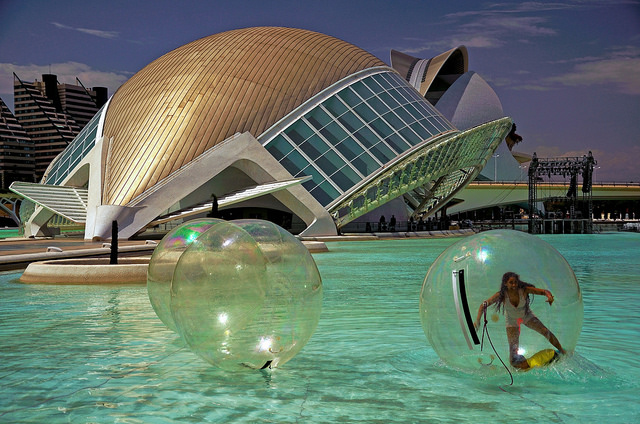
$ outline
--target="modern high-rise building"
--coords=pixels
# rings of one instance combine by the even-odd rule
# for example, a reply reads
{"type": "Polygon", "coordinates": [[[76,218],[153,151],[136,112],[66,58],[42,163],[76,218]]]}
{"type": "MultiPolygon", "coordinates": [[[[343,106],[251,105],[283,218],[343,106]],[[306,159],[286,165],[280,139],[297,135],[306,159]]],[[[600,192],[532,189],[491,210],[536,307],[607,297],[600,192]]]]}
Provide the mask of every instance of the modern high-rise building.
{"type": "MultiPolygon", "coordinates": [[[[235,30],[209,36],[177,48],[152,62],[123,84],[76,138],[49,166],[42,184],[13,183],[11,189],[35,203],[35,209],[25,220],[25,235],[45,234],[48,220],[56,214],[85,225],[85,239],[110,238],[112,221],[118,221],[119,238],[128,238],[145,229],[164,223],[206,214],[211,208],[213,193],[217,196],[221,213],[235,209],[276,214],[283,221],[300,224],[304,236],[336,234],[349,223],[393,201],[402,206],[400,220],[418,214],[433,215],[480,172],[513,125],[498,109],[472,115],[479,122],[461,131],[408,82],[405,75],[359,47],[323,34],[294,28],[257,27],[235,30]]],[[[435,69],[433,79],[446,74],[435,69]]],[[[456,108],[465,107],[464,96],[456,108]]]]}
{"type": "Polygon", "coordinates": [[[48,74],[42,75],[42,81],[27,82],[22,80],[14,73],[14,114],[33,143],[34,147],[33,158],[35,162],[35,179],[40,180],[44,175],[45,171],[53,159],[69,145],[84,126],[95,114],[106,100],[106,89],[88,90],[81,86],[76,86],[68,84],[59,84],[56,75],[48,74]]]}
{"type": "Polygon", "coordinates": [[[2,99],[0,99],[0,189],[7,189],[13,181],[19,181],[36,182],[35,177],[34,144],[13,114],[11,112],[2,99]]]}

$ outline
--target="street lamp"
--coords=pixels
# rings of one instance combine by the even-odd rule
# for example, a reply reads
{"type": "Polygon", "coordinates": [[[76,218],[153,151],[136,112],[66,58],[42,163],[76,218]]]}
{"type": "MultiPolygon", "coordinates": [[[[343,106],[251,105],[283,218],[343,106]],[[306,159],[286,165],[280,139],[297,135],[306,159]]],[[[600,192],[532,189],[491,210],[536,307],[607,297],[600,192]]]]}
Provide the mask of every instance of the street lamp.
{"type": "Polygon", "coordinates": [[[494,159],[494,182],[497,181],[497,159],[500,155],[498,154],[493,155],[492,156],[494,159]]]}
{"type": "Polygon", "coordinates": [[[519,166],[520,170],[520,181],[521,181],[525,180],[523,179],[523,175],[524,169],[526,169],[529,167],[526,165],[521,165],[519,166]]]}
{"type": "Polygon", "coordinates": [[[596,180],[595,175],[596,177],[596,170],[602,168],[599,166],[597,166],[593,168],[593,173],[592,184],[595,185],[596,180]]]}

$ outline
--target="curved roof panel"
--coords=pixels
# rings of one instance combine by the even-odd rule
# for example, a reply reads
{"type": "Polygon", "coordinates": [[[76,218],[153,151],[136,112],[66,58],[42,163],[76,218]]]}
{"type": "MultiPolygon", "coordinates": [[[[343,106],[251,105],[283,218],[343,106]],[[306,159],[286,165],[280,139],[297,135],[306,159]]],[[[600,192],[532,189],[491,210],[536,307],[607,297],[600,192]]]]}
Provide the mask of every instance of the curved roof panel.
{"type": "Polygon", "coordinates": [[[438,101],[436,105],[437,109],[457,128],[461,130],[466,130],[484,123],[499,119],[504,117],[502,105],[496,93],[483,78],[473,71],[465,74],[456,80],[452,85],[438,101]]]}
{"type": "Polygon", "coordinates": [[[236,133],[248,131],[256,137],[302,103],[332,84],[355,72],[372,67],[386,65],[376,57],[353,45],[330,36],[306,30],[274,27],[256,27],[230,31],[199,39],[167,53],[138,72],[114,93],[104,124],[104,138],[110,141],[107,157],[103,203],[123,205],[218,143],[236,133]]]}
{"type": "Polygon", "coordinates": [[[408,81],[428,100],[434,105],[440,97],[457,78],[468,71],[468,52],[465,46],[460,46],[429,59],[420,59],[391,49],[391,65],[397,71],[408,81]]]}

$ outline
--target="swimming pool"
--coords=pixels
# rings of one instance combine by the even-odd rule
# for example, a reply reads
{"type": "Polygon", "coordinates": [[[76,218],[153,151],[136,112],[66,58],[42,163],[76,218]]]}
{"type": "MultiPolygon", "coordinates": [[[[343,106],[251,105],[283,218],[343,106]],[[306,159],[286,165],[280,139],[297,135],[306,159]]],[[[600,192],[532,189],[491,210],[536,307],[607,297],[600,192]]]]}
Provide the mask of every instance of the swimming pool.
{"type": "Polygon", "coordinates": [[[573,267],[582,288],[584,303],[584,324],[575,355],[548,368],[514,374],[513,386],[506,371],[487,378],[455,371],[442,364],[423,334],[418,312],[419,292],[428,267],[445,248],[459,239],[419,239],[328,243],[331,252],[314,255],[323,278],[324,298],[321,320],[311,340],[294,359],[275,371],[223,372],[199,359],[155,316],[144,286],[64,286],[24,285],[14,282],[19,273],[0,274],[0,390],[0,422],[123,422],[130,423],[277,422],[435,422],[442,423],[503,421],[581,423],[600,422],[630,423],[640,421],[640,374],[636,354],[640,348],[640,233],[615,233],[594,235],[555,235],[539,236],[559,250],[573,267]]]}

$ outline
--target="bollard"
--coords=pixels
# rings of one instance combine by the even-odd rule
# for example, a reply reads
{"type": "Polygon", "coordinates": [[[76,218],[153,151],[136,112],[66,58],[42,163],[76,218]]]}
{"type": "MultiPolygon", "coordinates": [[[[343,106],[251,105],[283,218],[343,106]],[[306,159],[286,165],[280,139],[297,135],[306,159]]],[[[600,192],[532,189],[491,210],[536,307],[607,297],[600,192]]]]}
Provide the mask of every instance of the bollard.
{"type": "Polygon", "coordinates": [[[111,239],[110,258],[110,264],[118,264],[118,224],[115,219],[112,223],[112,235],[111,239]]]}

